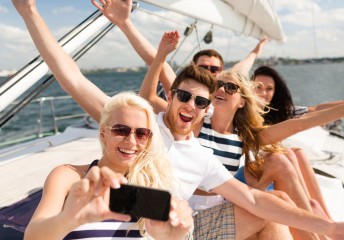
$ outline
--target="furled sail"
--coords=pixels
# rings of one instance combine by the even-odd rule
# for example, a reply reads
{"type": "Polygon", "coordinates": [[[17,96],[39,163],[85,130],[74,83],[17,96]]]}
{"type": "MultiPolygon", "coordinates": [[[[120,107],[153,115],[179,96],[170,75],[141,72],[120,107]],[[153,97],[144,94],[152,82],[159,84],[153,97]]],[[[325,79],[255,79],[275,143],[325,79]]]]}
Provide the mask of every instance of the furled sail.
{"type": "Polygon", "coordinates": [[[242,34],[246,36],[251,36],[258,39],[260,39],[266,35],[269,39],[283,43],[285,39],[282,28],[276,13],[272,6],[268,0],[196,0],[143,0],[141,1],[191,17],[196,19],[202,21],[231,30],[238,34],[242,34]]]}

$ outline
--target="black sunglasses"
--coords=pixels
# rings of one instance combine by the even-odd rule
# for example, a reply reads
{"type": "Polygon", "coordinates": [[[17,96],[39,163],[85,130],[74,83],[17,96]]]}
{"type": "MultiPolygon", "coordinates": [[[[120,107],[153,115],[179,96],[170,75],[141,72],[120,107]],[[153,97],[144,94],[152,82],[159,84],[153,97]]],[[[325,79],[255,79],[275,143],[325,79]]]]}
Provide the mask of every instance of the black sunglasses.
{"type": "Polygon", "coordinates": [[[137,128],[133,130],[132,129],[132,128],[126,125],[120,124],[116,124],[112,126],[107,126],[110,128],[111,132],[111,137],[115,140],[121,140],[126,137],[127,137],[133,132],[137,142],[140,144],[146,144],[148,140],[152,135],[152,133],[150,129],[146,128],[137,128]]]}
{"type": "Polygon", "coordinates": [[[222,67],[217,66],[203,65],[198,65],[198,67],[208,70],[212,73],[218,73],[222,71],[222,67]]]}
{"type": "Polygon", "coordinates": [[[189,101],[189,100],[193,98],[196,106],[201,109],[205,109],[211,102],[210,100],[204,97],[198,96],[196,96],[187,91],[179,89],[174,89],[173,88],[172,93],[176,93],[177,97],[177,99],[181,102],[185,103],[189,101]]]}
{"type": "Polygon", "coordinates": [[[239,87],[239,86],[231,82],[225,82],[227,83],[223,82],[225,81],[219,80],[217,82],[217,87],[218,89],[222,87],[223,86],[226,93],[230,94],[231,95],[235,94],[238,91],[239,87]]]}

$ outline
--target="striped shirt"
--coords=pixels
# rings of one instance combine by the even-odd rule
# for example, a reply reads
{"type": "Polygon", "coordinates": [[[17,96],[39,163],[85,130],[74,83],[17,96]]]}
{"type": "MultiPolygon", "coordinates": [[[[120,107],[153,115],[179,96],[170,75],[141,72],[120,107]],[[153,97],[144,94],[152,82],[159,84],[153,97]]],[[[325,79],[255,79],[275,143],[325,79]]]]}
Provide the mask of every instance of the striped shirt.
{"type": "MultiPolygon", "coordinates": [[[[138,218],[132,217],[130,222],[124,222],[113,220],[106,220],[101,222],[97,222],[84,224],[78,227],[67,235],[63,240],[83,240],[81,239],[88,240],[94,239],[111,240],[122,240],[129,239],[131,240],[146,239],[140,235],[139,225],[137,224],[138,218]]],[[[97,166],[99,160],[94,160],[90,165],[87,171],[94,166],[97,166]]]]}
{"type": "Polygon", "coordinates": [[[242,150],[243,144],[238,135],[236,134],[221,134],[213,130],[211,126],[210,119],[208,118],[204,118],[204,122],[200,133],[197,138],[201,145],[205,147],[213,149],[213,153],[227,169],[233,176],[237,171],[239,166],[240,160],[239,160],[242,155],[242,150]]]}
{"type": "Polygon", "coordinates": [[[139,231],[139,227],[135,220],[135,218],[134,222],[123,222],[112,220],[107,220],[102,222],[88,223],[80,226],[68,234],[64,239],[65,240],[77,239],[80,240],[82,239],[87,240],[93,239],[112,240],[136,240],[141,239],[139,240],[146,239],[141,236],[139,231]]]}

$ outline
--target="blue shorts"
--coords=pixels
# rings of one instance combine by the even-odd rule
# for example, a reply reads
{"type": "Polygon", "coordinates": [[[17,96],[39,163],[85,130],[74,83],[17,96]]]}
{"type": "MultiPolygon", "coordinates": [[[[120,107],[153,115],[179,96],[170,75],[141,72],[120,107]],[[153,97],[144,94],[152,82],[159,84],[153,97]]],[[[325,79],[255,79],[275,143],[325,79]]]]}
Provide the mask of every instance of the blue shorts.
{"type": "MultiPolygon", "coordinates": [[[[243,183],[246,183],[244,184],[248,185],[245,178],[244,173],[244,166],[243,166],[239,167],[239,168],[237,172],[234,176],[235,178],[243,183]]],[[[266,191],[270,191],[274,190],[274,184],[272,183],[267,187],[266,191]]]]}

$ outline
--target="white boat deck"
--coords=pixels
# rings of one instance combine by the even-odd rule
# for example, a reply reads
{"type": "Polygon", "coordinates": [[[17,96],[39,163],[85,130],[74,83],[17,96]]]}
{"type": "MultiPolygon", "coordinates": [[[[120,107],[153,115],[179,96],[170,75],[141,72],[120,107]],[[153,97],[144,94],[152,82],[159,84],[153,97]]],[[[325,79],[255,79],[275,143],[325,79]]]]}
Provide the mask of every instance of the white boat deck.
{"type": "Polygon", "coordinates": [[[25,198],[31,194],[42,188],[45,180],[50,171],[56,166],[67,163],[74,164],[87,164],[100,157],[101,153],[100,145],[97,136],[98,130],[73,129],[75,128],[66,131],[58,136],[48,137],[44,141],[40,140],[34,142],[26,147],[18,148],[21,151],[16,151],[9,155],[0,152],[0,177],[1,175],[0,188],[1,195],[0,202],[0,208],[13,204],[25,198]],[[53,145],[42,152],[41,148],[46,147],[48,145],[53,145]],[[15,155],[20,156],[6,161],[15,155]]]}
{"type": "MultiPolygon", "coordinates": [[[[45,180],[50,171],[56,166],[63,164],[88,164],[101,156],[101,151],[98,136],[98,129],[90,130],[83,128],[76,128],[72,127],[59,135],[46,138],[35,141],[29,144],[25,144],[20,147],[15,147],[9,152],[0,151],[0,174],[1,178],[0,187],[1,196],[0,201],[0,209],[13,204],[23,199],[42,188],[45,180]]],[[[317,176],[326,202],[334,220],[340,221],[344,221],[344,191],[343,187],[344,177],[344,166],[340,165],[343,155],[336,156],[335,160],[328,160],[330,156],[314,148],[313,142],[301,135],[291,138],[289,143],[305,149],[311,160],[312,166],[331,174],[338,178],[330,178],[322,176],[317,176]],[[313,147],[310,149],[309,143],[313,147]]],[[[319,141],[319,135],[315,138],[311,135],[315,132],[312,132],[307,135],[316,141],[319,141]]]]}
{"type": "Polygon", "coordinates": [[[341,151],[344,149],[344,139],[330,135],[328,131],[320,127],[317,127],[301,132],[292,136],[285,141],[285,144],[291,147],[293,146],[301,148],[305,151],[313,168],[327,174],[334,176],[336,178],[331,178],[317,175],[317,179],[321,188],[325,201],[333,219],[337,221],[344,221],[344,152],[341,151]],[[331,140],[331,143],[327,142],[331,140]]]}

